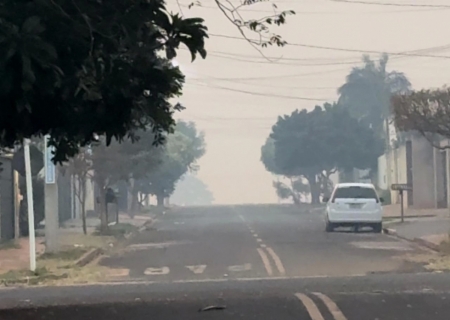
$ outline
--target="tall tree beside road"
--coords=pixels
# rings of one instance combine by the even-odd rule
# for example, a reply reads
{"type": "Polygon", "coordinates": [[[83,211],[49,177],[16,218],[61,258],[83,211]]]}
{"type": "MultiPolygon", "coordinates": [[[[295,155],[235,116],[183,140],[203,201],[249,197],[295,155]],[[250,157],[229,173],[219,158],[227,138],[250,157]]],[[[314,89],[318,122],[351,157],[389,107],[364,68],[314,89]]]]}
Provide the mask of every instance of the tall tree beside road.
{"type": "Polygon", "coordinates": [[[405,132],[417,131],[435,145],[436,138],[441,138],[450,139],[450,89],[445,87],[440,89],[415,91],[410,93],[397,95],[392,98],[392,104],[395,123],[398,129],[405,132]]]}
{"type": "Polygon", "coordinates": [[[214,200],[214,196],[205,183],[193,174],[187,173],[177,182],[173,195],[170,197],[171,203],[181,205],[211,205],[214,200]]]}
{"type": "Polygon", "coordinates": [[[136,180],[140,192],[144,194],[155,195],[157,199],[158,206],[163,206],[165,197],[166,198],[173,194],[176,184],[184,174],[198,170],[197,161],[205,152],[205,145],[203,133],[197,130],[194,123],[190,123],[179,121],[176,126],[174,133],[167,136],[167,143],[160,148],[164,148],[162,154],[160,164],[140,179],[136,180]]]}
{"type": "Polygon", "coordinates": [[[271,172],[273,174],[278,177],[276,181],[273,181],[273,187],[275,188],[277,195],[280,199],[291,199],[295,204],[299,204],[301,201],[301,195],[310,193],[309,186],[305,185],[301,176],[295,175],[288,175],[282,170],[278,168],[275,162],[275,146],[274,141],[271,137],[267,137],[265,144],[261,148],[261,157],[260,159],[263,163],[267,171],[271,172]],[[289,180],[289,185],[279,180],[279,175],[289,180]]]}
{"type": "Polygon", "coordinates": [[[0,104],[0,146],[12,146],[26,137],[51,135],[51,144],[56,147],[55,160],[62,161],[77,153],[80,146],[86,146],[95,141],[94,135],[104,136],[107,144],[114,138],[120,141],[127,137],[132,137],[137,130],[151,127],[158,140],[174,125],[173,112],[182,109],[181,105],[173,105],[169,100],[181,94],[184,77],[180,70],[170,63],[180,45],[187,45],[193,60],[198,55],[205,57],[204,41],[208,34],[201,18],[184,19],[177,14],[168,13],[163,0],[142,1],[126,0],[98,1],[84,0],[45,0],[39,1],[17,0],[4,0],[0,8],[0,104]],[[163,58],[161,52],[167,54],[163,58]]]}
{"type": "Polygon", "coordinates": [[[408,92],[411,88],[411,84],[405,75],[400,72],[387,70],[388,58],[388,54],[384,54],[377,63],[368,56],[363,57],[363,67],[354,67],[350,73],[346,76],[346,82],[338,90],[339,95],[338,104],[348,107],[351,115],[362,122],[366,126],[372,128],[380,137],[389,139],[386,129],[391,114],[390,101],[393,94],[403,93],[408,92]]]}
{"type": "Polygon", "coordinates": [[[87,235],[86,210],[87,186],[88,180],[92,178],[92,164],[91,149],[82,148],[79,153],[69,160],[68,166],[69,172],[75,180],[74,188],[74,192],[77,199],[80,205],[81,212],[83,233],[87,235]]]}
{"type": "Polygon", "coordinates": [[[303,176],[308,180],[311,192],[311,203],[318,203],[320,198],[322,179],[329,180],[329,176],[337,169],[345,169],[355,168],[364,169],[369,168],[375,164],[378,157],[383,151],[383,144],[372,129],[368,128],[359,121],[349,115],[347,108],[339,105],[326,104],[322,107],[317,106],[313,111],[297,110],[290,115],[279,117],[277,122],[273,127],[270,137],[274,143],[274,163],[276,167],[276,172],[280,172],[286,176],[303,176]]]}

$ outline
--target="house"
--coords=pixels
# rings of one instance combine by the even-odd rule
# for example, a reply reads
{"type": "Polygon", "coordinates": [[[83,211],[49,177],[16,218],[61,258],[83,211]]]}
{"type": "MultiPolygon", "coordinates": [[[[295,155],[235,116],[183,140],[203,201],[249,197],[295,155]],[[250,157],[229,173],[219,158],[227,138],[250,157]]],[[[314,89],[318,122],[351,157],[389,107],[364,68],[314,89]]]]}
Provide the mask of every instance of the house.
{"type": "MultiPolygon", "coordinates": [[[[419,209],[428,209],[447,208],[449,205],[449,190],[448,186],[449,178],[449,151],[445,149],[434,148],[431,143],[418,133],[409,133],[403,137],[402,142],[397,142],[391,146],[390,150],[383,155],[378,160],[378,173],[377,184],[380,189],[386,190],[390,190],[390,185],[398,183],[412,185],[412,190],[404,192],[404,206],[419,209]]],[[[397,191],[391,191],[391,201],[394,205],[400,203],[400,199],[397,191]]],[[[441,141],[443,147],[447,142],[441,141]]]]}

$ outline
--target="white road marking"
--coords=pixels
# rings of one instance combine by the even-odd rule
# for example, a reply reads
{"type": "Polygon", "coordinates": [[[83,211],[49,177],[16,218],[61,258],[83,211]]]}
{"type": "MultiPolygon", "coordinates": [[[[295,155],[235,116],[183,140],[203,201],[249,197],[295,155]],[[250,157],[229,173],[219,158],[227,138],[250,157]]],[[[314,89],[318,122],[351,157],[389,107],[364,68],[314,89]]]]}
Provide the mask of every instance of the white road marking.
{"type": "Polygon", "coordinates": [[[253,235],[256,239],[258,236],[258,234],[254,233],[253,235]]]}
{"type": "MultiPolygon", "coordinates": [[[[254,282],[269,281],[292,280],[312,279],[333,278],[338,279],[345,278],[364,277],[368,275],[362,274],[354,274],[343,277],[322,275],[316,276],[294,276],[286,277],[288,276],[280,277],[265,277],[243,278],[225,279],[221,278],[213,279],[199,279],[185,280],[163,281],[149,281],[144,278],[122,281],[100,282],[85,284],[87,283],[75,283],[70,285],[70,287],[81,287],[104,286],[122,286],[125,284],[134,285],[167,284],[175,283],[176,284],[202,283],[231,282],[254,282]]],[[[0,291],[15,290],[15,288],[0,288],[0,291]]],[[[424,275],[429,275],[429,273],[421,273],[424,275]]]]}
{"type": "Polygon", "coordinates": [[[246,222],[245,218],[241,215],[239,215],[239,218],[244,222],[246,222]]]}
{"type": "Polygon", "coordinates": [[[312,320],[324,320],[324,318],[316,305],[313,300],[306,295],[301,293],[296,293],[295,295],[303,304],[307,310],[312,320]]]}
{"type": "Polygon", "coordinates": [[[350,244],[358,248],[364,249],[381,250],[386,250],[405,251],[410,251],[414,249],[409,246],[409,244],[401,242],[380,242],[375,241],[371,242],[351,242],[350,244]]]}
{"type": "Polygon", "coordinates": [[[202,274],[205,270],[207,266],[205,265],[196,265],[194,266],[186,266],[186,268],[187,268],[193,272],[193,273],[198,274],[202,274]]]}
{"type": "Polygon", "coordinates": [[[164,267],[160,268],[147,268],[144,272],[145,275],[166,275],[170,273],[170,269],[167,267],[164,267]]]}
{"type": "Polygon", "coordinates": [[[312,293],[321,299],[327,307],[330,312],[333,316],[335,320],[347,320],[347,319],[342,312],[335,302],[333,301],[327,296],[321,293],[312,293]]]}
{"type": "Polygon", "coordinates": [[[112,277],[128,277],[130,272],[130,269],[123,268],[125,269],[109,269],[107,272],[107,276],[112,277]]]}
{"type": "Polygon", "coordinates": [[[269,276],[273,275],[273,270],[268,257],[264,250],[260,248],[257,249],[257,250],[262,260],[267,273],[269,276]]]}
{"type": "Polygon", "coordinates": [[[260,247],[262,248],[266,248],[268,247],[264,244],[260,244],[260,247]]]}
{"type": "Polygon", "coordinates": [[[170,241],[172,242],[154,243],[148,243],[134,244],[127,247],[127,250],[143,250],[153,248],[162,248],[170,246],[175,245],[187,244],[187,242],[182,242],[170,241]]]}
{"type": "Polygon", "coordinates": [[[263,242],[263,240],[259,238],[258,237],[257,242],[263,242]]]}
{"type": "Polygon", "coordinates": [[[285,269],[281,260],[277,254],[274,251],[271,247],[267,247],[266,249],[274,261],[277,268],[281,275],[285,275],[286,273],[285,269]]]}
{"type": "Polygon", "coordinates": [[[250,263],[245,263],[247,264],[241,265],[229,266],[228,269],[229,271],[234,272],[239,272],[251,270],[252,267],[250,263]]]}

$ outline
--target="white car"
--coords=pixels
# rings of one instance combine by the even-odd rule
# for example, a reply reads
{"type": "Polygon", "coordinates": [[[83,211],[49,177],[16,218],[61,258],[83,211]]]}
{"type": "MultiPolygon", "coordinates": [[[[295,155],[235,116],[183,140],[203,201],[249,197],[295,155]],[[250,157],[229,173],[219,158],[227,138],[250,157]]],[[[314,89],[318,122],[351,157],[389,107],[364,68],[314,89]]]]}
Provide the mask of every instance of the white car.
{"type": "Polygon", "coordinates": [[[373,184],[365,183],[340,183],[335,186],[330,198],[324,198],[323,201],[327,203],[326,208],[326,232],[332,232],[336,227],[345,226],[352,226],[357,229],[361,226],[371,226],[374,232],[378,233],[382,233],[382,222],[383,210],[382,205],[383,199],[379,197],[373,184]]]}

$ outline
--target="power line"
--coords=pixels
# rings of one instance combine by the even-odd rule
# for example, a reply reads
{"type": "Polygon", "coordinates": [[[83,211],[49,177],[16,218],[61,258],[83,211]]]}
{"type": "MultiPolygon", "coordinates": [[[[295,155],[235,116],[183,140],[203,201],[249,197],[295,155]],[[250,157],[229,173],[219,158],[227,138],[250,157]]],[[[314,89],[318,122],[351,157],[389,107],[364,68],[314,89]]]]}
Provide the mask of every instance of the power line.
{"type": "MultiPolygon", "coordinates": [[[[334,47],[314,45],[307,44],[293,43],[288,42],[287,45],[290,46],[296,46],[300,47],[317,49],[326,50],[330,50],[346,52],[354,52],[370,54],[386,54],[394,56],[401,56],[422,57],[435,58],[450,59],[450,56],[434,55],[423,54],[402,52],[387,52],[372,50],[368,50],[354,49],[334,47]]],[[[247,39],[239,37],[217,34],[209,33],[210,36],[239,40],[244,41],[248,41],[247,39]]]]}
{"type": "Polygon", "coordinates": [[[371,1],[365,1],[345,0],[330,0],[328,1],[336,2],[354,4],[370,5],[381,6],[385,6],[406,7],[411,7],[432,8],[450,8],[450,5],[446,5],[420,4],[415,4],[389,3],[383,3],[371,1]]]}
{"type": "MultiPolygon", "coordinates": [[[[344,58],[343,57],[342,61],[335,60],[335,62],[299,63],[287,62],[292,61],[304,60],[306,59],[285,58],[281,57],[276,59],[278,61],[269,61],[271,60],[275,60],[274,58],[270,58],[266,59],[260,56],[254,56],[249,59],[240,58],[239,55],[234,55],[233,53],[229,53],[216,51],[209,53],[209,56],[236,61],[256,64],[275,65],[298,66],[322,66],[345,65],[352,65],[361,64],[361,57],[357,60],[344,61],[348,59],[344,58]]],[[[437,46],[435,51],[445,51],[450,49],[450,45],[437,48],[437,46]]],[[[392,59],[397,59],[414,58],[410,56],[399,56],[392,59]]]]}
{"type": "Polygon", "coordinates": [[[281,98],[293,100],[313,101],[320,102],[325,102],[330,100],[328,99],[303,97],[286,95],[271,94],[255,92],[225,87],[215,85],[211,85],[199,83],[195,84],[195,83],[191,85],[193,85],[212,88],[228,91],[247,94],[255,96],[260,96],[276,98],[281,98]]]}
{"type": "Polygon", "coordinates": [[[336,72],[345,71],[349,69],[346,67],[347,68],[342,68],[330,70],[321,71],[306,73],[300,73],[288,74],[280,75],[268,76],[246,77],[224,78],[215,78],[215,80],[223,80],[228,81],[233,80],[246,80],[248,81],[257,80],[255,81],[264,80],[283,79],[300,77],[316,75],[334,73],[332,72],[336,72]]]}

